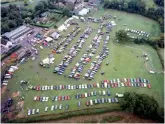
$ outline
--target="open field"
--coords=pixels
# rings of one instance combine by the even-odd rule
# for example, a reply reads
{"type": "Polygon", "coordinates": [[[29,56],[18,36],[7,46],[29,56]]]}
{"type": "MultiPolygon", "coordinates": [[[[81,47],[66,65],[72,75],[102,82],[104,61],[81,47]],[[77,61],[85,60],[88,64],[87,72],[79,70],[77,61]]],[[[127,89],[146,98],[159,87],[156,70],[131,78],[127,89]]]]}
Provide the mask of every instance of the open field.
{"type": "MultiPolygon", "coordinates": [[[[111,97],[114,97],[116,93],[132,92],[143,93],[154,97],[162,107],[164,96],[163,74],[155,73],[157,74],[149,74],[145,66],[144,61],[141,57],[143,52],[139,49],[143,49],[150,57],[148,62],[149,66],[155,70],[160,71],[162,70],[162,66],[159,58],[155,49],[147,45],[135,45],[137,44],[126,42],[128,43],[119,44],[115,42],[115,32],[122,29],[128,28],[133,29],[137,29],[142,30],[151,34],[151,36],[158,36],[160,33],[160,28],[158,23],[147,18],[140,16],[141,15],[130,14],[113,10],[101,10],[97,12],[92,16],[99,17],[106,13],[118,17],[115,21],[118,25],[116,27],[112,28],[112,32],[110,32],[110,42],[108,45],[110,52],[109,56],[103,61],[101,68],[96,74],[94,79],[92,81],[88,81],[84,79],[77,80],[68,78],[63,75],[59,76],[53,73],[54,66],[60,63],[64,55],[66,55],[70,47],[75,44],[86,27],[88,25],[95,29],[89,37],[81,50],[78,54],[69,65],[64,73],[64,74],[68,75],[70,73],[70,69],[74,67],[74,66],[80,59],[96,34],[98,29],[99,25],[94,23],[84,23],[80,22],[81,31],[71,43],[63,53],[54,55],[55,59],[55,63],[51,65],[48,69],[40,67],[39,62],[46,57],[51,53],[52,49],[48,48],[41,50],[37,59],[33,61],[30,59],[25,63],[21,65],[18,71],[16,71],[15,76],[10,81],[10,82],[7,88],[11,90],[5,93],[7,94],[2,95],[2,101],[7,96],[11,96],[14,91],[20,91],[21,95],[25,97],[25,100],[22,113],[22,116],[27,116],[27,108],[40,109],[40,114],[51,114],[50,108],[52,105],[61,104],[69,104],[71,108],[67,111],[73,111],[78,109],[83,109],[87,108],[84,101],[88,100],[103,97],[95,96],[77,100],[75,97],[76,93],[83,93],[96,90],[99,91],[104,89],[89,89],[79,90],[81,89],[74,90],[42,91],[24,90],[22,91],[18,82],[29,79],[30,83],[29,85],[50,85],[71,84],[69,85],[78,84],[86,84],[90,83],[99,82],[105,79],[110,80],[114,78],[123,78],[140,77],[149,79],[152,87],[151,89],[138,87],[120,87],[110,89],[111,93],[111,97]],[[51,97],[59,95],[70,95],[72,99],[68,101],[52,102],[51,97]],[[48,102],[39,102],[33,100],[34,96],[49,96],[50,98],[48,102]],[[77,106],[77,101],[81,101],[81,107],[79,108],[77,106]],[[44,112],[44,109],[47,105],[49,108],[48,112],[44,112]],[[106,73],[103,75],[99,74],[103,71],[106,73]],[[107,67],[106,62],[111,62],[107,67]],[[125,45],[133,47],[133,48],[123,46],[125,45]],[[127,26],[122,26],[123,24],[127,24],[127,26]]],[[[92,107],[106,107],[108,106],[112,108],[118,107],[117,104],[107,104],[101,104],[92,107]]],[[[84,66],[84,71],[80,74],[84,75],[84,74],[90,66],[90,62],[84,66]]],[[[71,31],[74,26],[71,26],[67,31],[62,33],[62,35],[67,35],[71,31]]],[[[96,55],[99,53],[103,45],[102,39],[101,43],[96,55]]],[[[55,113],[65,112],[65,110],[57,110],[55,113]]],[[[95,60],[95,56],[92,59],[93,62],[95,60]]],[[[17,98],[14,99],[18,100],[17,98]]]]}

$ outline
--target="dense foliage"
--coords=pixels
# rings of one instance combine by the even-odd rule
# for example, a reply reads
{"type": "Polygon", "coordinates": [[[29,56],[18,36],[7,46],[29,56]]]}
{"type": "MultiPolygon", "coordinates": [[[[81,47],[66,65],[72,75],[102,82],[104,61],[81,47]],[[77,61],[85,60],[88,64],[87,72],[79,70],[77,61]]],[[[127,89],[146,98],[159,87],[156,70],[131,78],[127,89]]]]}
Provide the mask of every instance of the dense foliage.
{"type": "Polygon", "coordinates": [[[10,31],[23,24],[24,20],[24,19],[29,18],[31,18],[29,19],[33,18],[34,14],[33,16],[33,12],[32,10],[19,7],[18,7],[15,5],[10,5],[7,7],[2,7],[1,10],[1,34],[5,33],[6,32],[10,31]]]}
{"type": "Polygon", "coordinates": [[[119,10],[128,12],[132,13],[136,13],[147,17],[157,21],[161,26],[162,33],[163,31],[164,33],[164,9],[162,7],[156,8],[150,8],[146,9],[146,5],[144,1],[140,0],[129,0],[128,2],[115,0],[109,1],[110,0],[105,0],[104,3],[104,8],[116,9],[119,10]]]}
{"type": "Polygon", "coordinates": [[[164,6],[164,0],[154,0],[155,3],[160,6],[164,6]]]}
{"type": "Polygon", "coordinates": [[[162,108],[159,108],[159,105],[156,100],[152,97],[148,96],[144,94],[131,93],[127,92],[124,95],[123,99],[120,102],[120,107],[124,110],[128,112],[134,113],[135,114],[141,117],[145,118],[156,119],[162,122],[163,122],[164,118],[164,116],[163,118],[164,112],[163,113],[162,108]]]}
{"type": "Polygon", "coordinates": [[[126,32],[123,30],[119,30],[121,31],[116,32],[116,39],[120,41],[119,42],[125,41],[128,40],[128,36],[126,32]]]}

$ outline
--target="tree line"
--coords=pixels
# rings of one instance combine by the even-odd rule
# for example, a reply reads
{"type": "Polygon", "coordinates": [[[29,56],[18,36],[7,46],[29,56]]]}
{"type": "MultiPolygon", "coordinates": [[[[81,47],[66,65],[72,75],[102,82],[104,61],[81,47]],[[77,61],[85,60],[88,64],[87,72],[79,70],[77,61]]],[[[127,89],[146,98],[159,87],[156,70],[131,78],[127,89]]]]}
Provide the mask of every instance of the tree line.
{"type": "Polygon", "coordinates": [[[160,48],[164,48],[164,33],[161,33],[159,37],[151,38],[153,39],[145,38],[134,38],[136,39],[130,38],[127,34],[127,32],[123,30],[119,30],[115,35],[117,41],[118,40],[120,42],[132,41],[137,44],[147,44],[151,46],[156,49],[159,47],[160,48]]]}
{"type": "Polygon", "coordinates": [[[164,123],[164,109],[160,107],[156,100],[152,97],[149,96],[145,94],[138,94],[134,92],[132,93],[127,92],[123,94],[125,95],[124,96],[119,103],[122,110],[129,112],[130,112],[139,116],[143,118],[157,120],[162,123],[163,121],[164,123]]]}
{"type": "Polygon", "coordinates": [[[141,0],[130,0],[127,2],[123,0],[117,1],[119,0],[115,0],[109,1],[110,0],[105,0],[104,3],[103,7],[105,8],[114,9],[120,10],[123,11],[132,13],[136,13],[147,17],[152,19],[156,21],[160,24],[161,28],[161,31],[164,32],[164,11],[163,7],[161,7],[155,8],[151,7],[147,9],[146,6],[145,2],[141,0]]]}
{"type": "Polygon", "coordinates": [[[154,0],[155,3],[160,6],[164,7],[164,0],[154,0]]]}

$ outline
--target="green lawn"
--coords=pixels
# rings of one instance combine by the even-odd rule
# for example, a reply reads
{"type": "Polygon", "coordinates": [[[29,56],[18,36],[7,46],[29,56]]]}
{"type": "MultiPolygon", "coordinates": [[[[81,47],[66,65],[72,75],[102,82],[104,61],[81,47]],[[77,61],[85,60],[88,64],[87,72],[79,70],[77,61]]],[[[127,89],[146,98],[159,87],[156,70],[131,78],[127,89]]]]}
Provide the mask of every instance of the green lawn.
{"type": "MultiPolygon", "coordinates": [[[[80,34],[83,32],[87,25],[91,26],[95,29],[99,28],[98,24],[90,23],[80,23],[81,32],[71,43],[67,48],[64,53],[55,55],[55,63],[48,69],[43,68],[39,66],[39,62],[43,59],[47,57],[47,56],[52,50],[48,48],[45,48],[39,52],[40,56],[33,62],[30,58],[27,63],[21,65],[18,71],[14,74],[19,77],[14,77],[10,80],[10,84],[8,86],[9,92],[2,96],[2,100],[7,96],[9,96],[15,91],[19,90],[25,98],[24,111],[21,112],[27,115],[27,108],[40,108],[40,114],[47,114],[51,113],[50,108],[52,105],[61,104],[65,105],[66,104],[70,104],[70,111],[87,108],[85,105],[85,101],[91,99],[95,99],[96,97],[90,97],[82,99],[77,100],[74,95],[77,93],[83,93],[91,91],[100,90],[105,90],[103,89],[91,89],[77,90],[47,91],[21,91],[18,81],[30,79],[31,85],[46,85],[75,84],[85,84],[90,83],[99,82],[104,79],[122,78],[127,77],[125,78],[134,77],[140,77],[144,78],[149,79],[152,87],[152,89],[136,87],[130,87],[111,88],[112,97],[114,97],[116,93],[123,93],[127,91],[131,92],[144,93],[154,97],[158,101],[160,105],[163,105],[163,96],[164,92],[163,85],[164,80],[163,79],[163,74],[149,74],[145,67],[144,63],[141,57],[142,53],[139,49],[143,49],[151,56],[152,60],[152,64],[151,63],[151,59],[149,62],[151,66],[153,64],[153,68],[157,70],[161,70],[162,68],[159,58],[156,51],[151,47],[147,45],[138,45],[131,43],[126,43],[123,45],[128,45],[138,49],[132,49],[124,46],[115,42],[115,32],[119,30],[127,28],[143,30],[143,31],[150,32],[152,36],[158,36],[160,32],[159,26],[156,22],[138,15],[132,14],[128,14],[124,12],[121,12],[113,10],[106,11],[102,10],[94,14],[95,17],[99,17],[107,12],[107,13],[118,16],[116,20],[117,26],[113,28],[110,34],[110,42],[108,46],[110,50],[110,54],[103,62],[100,70],[96,74],[94,80],[89,81],[82,79],[78,81],[69,78],[65,78],[63,75],[59,76],[53,73],[54,66],[60,63],[64,55],[66,55],[69,49],[79,38],[80,34]],[[41,102],[33,101],[34,96],[56,96],[59,95],[71,95],[71,101],[52,102],[51,99],[47,102],[41,102]],[[80,108],[77,107],[77,102],[80,100],[82,102],[80,108]],[[49,107],[49,111],[47,113],[43,110],[47,106],[49,107]],[[103,76],[99,73],[105,70],[105,74],[103,76]],[[105,64],[106,62],[111,62],[107,67],[105,64]],[[129,26],[122,26],[122,24],[126,24],[129,26]],[[30,68],[31,64],[34,67],[30,68]],[[119,17],[122,20],[118,20],[119,17]],[[43,79],[47,77],[47,80],[43,79]],[[36,73],[39,72],[39,74],[36,73]]],[[[77,57],[74,58],[72,62],[68,67],[64,74],[69,74],[70,70],[77,62],[86,50],[89,45],[94,37],[97,31],[95,30],[89,37],[87,41],[79,53],[77,57]]],[[[113,108],[119,106],[115,104],[111,104],[105,103],[107,104],[102,104],[92,107],[106,107],[108,106],[113,108]]],[[[80,74],[84,75],[84,74],[90,66],[90,62],[84,66],[84,71],[80,74]]],[[[72,30],[73,26],[71,26],[67,31],[62,33],[62,35],[65,35],[72,30]]],[[[103,45],[102,41],[96,54],[97,56],[100,51],[103,45]]],[[[57,113],[64,112],[64,110],[60,111],[59,110],[55,112],[57,113]]],[[[97,98],[103,97],[98,95],[97,98]]],[[[95,55],[92,60],[95,60],[95,55]]]]}

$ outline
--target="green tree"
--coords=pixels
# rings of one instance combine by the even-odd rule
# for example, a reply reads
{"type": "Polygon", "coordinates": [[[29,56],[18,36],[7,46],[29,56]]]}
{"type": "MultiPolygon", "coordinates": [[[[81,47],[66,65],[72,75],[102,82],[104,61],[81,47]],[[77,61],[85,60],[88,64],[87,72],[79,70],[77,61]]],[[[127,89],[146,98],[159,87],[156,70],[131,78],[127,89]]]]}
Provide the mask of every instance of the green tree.
{"type": "Polygon", "coordinates": [[[28,4],[28,0],[24,0],[24,6],[27,6],[28,4]]]}
{"type": "Polygon", "coordinates": [[[122,41],[127,41],[129,38],[127,34],[124,30],[119,30],[121,31],[116,32],[115,36],[117,37],[115,38],[121,42],[122,41]]]}
{"type": "Polygon", "coordinates": [[[16,22],[13,20],[9,20],[8,23],[9,28],[15,28],[16,26],[16,22]]]}
{"type": "Polygon", "coordinates": [[[3,24],[2,26],[1,24],[1,29],[2,33],[8,32],[9,31],[9,27],[8,24],[3,24]]]}

